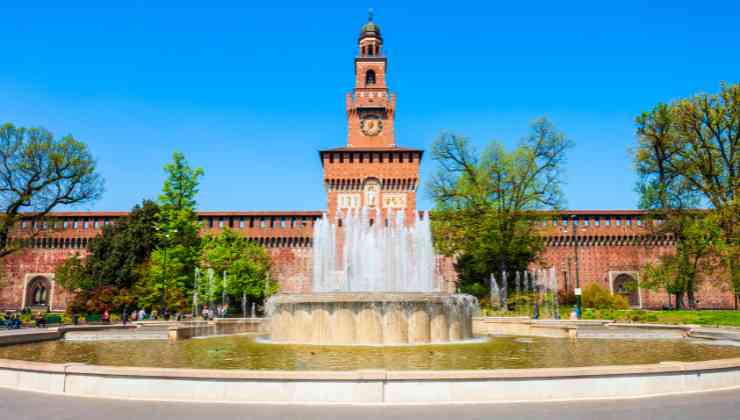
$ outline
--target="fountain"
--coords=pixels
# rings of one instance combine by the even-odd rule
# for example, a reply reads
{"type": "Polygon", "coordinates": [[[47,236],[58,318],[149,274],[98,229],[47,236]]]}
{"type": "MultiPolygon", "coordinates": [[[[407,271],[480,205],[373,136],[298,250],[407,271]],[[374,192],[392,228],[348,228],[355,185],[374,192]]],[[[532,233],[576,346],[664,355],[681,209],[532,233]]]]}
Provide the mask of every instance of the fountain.
{"type": "Polygon", "coordinates": [[[478,307],[477,299],[468,295],[441,293],[441,285],[436,281],[434,269],[435,259],[432,243],[429,214],[418,213],[412,223],[406,223],[403,211],[398,211],[383,224],[381,211],[364,208],[356,212],[348,212],[340,223],[330,221],[326,215],[315,224],[313,237],[314,243],[312,294],[281,294],[271,297],[267,306],[271,321],[272,342],[311,344],[380,345],[438,343],[465,340],[473,337],[472,318],[478,307]]]}

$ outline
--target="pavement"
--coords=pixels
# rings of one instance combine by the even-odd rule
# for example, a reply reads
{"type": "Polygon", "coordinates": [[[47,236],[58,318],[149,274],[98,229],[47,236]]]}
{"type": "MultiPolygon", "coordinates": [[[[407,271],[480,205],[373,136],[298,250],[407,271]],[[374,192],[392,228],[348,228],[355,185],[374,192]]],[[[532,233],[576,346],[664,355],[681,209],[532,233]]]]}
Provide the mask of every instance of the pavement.
{"type": "Polygon", "coordinates": [[[460,420],[464,419],[571,420],[604,420],[619,419],[642,420],[686,420],[691,419],[714,420],[730,420],[740,418],[740,389],[727,391],[636,399],[548,403],[429,405],[389,406],[309,405],[272,405],[139,401],[72,397],[20,391],[0,388],[0,418],[10,420],[43,420],[90,419],[119,420],[175,419],[179,420],[224,418],[235,419],[287,419],[291,418],[303,420],[364,419],[417,419],[421,420],[450,419],[460,420]]]}

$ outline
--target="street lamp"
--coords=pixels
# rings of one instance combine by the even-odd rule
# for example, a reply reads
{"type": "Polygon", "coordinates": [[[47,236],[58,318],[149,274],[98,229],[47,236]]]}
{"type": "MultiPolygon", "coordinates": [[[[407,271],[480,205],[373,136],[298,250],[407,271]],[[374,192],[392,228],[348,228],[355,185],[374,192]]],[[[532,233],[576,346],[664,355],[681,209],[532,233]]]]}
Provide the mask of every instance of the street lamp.
{"type": "MultiPolygon", "coordinates": [[[[165,232],[164,236],[165,240],[163,250],[164,253],[163,258],[162,286],[162,296],[161,298],[162,312],[163,316],[166,311],[166,306],[167,268],[167,254],[170,236],[170,232],[165,232]]],[[[171,232],[173,233],[177,233],[177,229],[173,229],[171,232]]],[[[157,230],[161,230],[158,227],[157,230]]]]}
{"type": "MultiPolygon", "coordinates": [[[[570,215],[571,223],[573,227],[573,238],[574,246],[575,262],[575,266],[576,274],[575,272],[576,288],[575,292],[576,296],[576,317],[581,320],[582,310],[581,292],[580,285],[580,269],[578,247],[577,226],[578,226],[577,222],[578,220],[575,214],[570,215]]],[[[563,233],[567,233],[567,226],[566,228],[563,233]]]]}

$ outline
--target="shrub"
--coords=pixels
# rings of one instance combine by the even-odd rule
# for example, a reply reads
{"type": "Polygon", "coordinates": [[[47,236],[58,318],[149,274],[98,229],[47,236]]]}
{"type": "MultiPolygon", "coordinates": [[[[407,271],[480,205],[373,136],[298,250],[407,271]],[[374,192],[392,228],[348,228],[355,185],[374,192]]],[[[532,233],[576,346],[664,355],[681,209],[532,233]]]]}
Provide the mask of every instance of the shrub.
{"type": "Polygon", "coordinates": [[[465,294],[469,294],[474,296],[480,299],[481,298],[489,294],[489,289],[485,286],[479,283],[469,283],[463,284],[460,288],[460,292],[465,294]]]}
{"type": "Polygon", "coordinates": [[[574,290],[562,290],[562,289],[558,291],[558,300],[560,305],[565,306],[572,306],[576,304],[576,296],[574,290]]]}
{"type": "Polygon", "coordinates": [[[59,324],[63,323],[63,319],[61,315],[59,314],[50,314],[48,313],[44,315],[44,317],[45,321],[49,324],[59,324]]]}
{"type": "Polygon", "coordinates": [[[584,307],[600,309],[629,309],[629,304],[625,297],[618,295],[613,295],[604,287],[596,283],[591,283],[585,287],[583,291],[582,302],[584,307]]]}
{"type": "Polygon", "coordinates": [[[101,314],[87,314],[85,317],[85,321],[89,323],[92,322],[100,322],[101,318],[101,314]]]}

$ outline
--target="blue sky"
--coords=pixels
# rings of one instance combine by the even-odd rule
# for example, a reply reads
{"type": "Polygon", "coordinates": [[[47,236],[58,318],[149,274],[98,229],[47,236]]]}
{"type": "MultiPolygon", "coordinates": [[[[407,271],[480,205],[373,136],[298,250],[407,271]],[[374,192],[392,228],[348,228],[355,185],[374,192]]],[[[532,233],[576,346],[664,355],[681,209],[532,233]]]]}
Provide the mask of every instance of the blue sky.
{"type": "MultiPolygon", "coordinates": [[[[100,201],[81,209],[126,210],[145,197],[156,197],[163,181],[162,167],[175,149],[183,151],[191,162],[205,169],[199,201],[203,210],[313,210],[326,208],[317,150],[346,144],[344,94],[352,88],[357,36],[371,6],[382,30],[389,59],[389,84],[398,93],[396,132],[399,145],[427,149],[442,128],[468,136],[481,146],[493,138],[514,146],[532,119],[545,114],[577,144],[569,156],[565,192],[569,209],[626,209],[636,207],[635,181],[628,150],[634,143],[634,116],[659,102],[718,89],[720,81],[740,82],[740,2],[623,1],[613,2],[416,2],[406,1],[340,2],[306,6],[309,2],[271,2],[271,7],[254,7],[243,1],[178,2],[128,1],[120,8],[99,6],[107,2],[36,1],[33,8],[3,4],[0,8],[0,120],[26,126],[43,126],[58,134],[72,134],[90,145],[106,183],[106,193],[100,201]]],[[[432,203],[422,189],[418,207],[429,208],[432,203]]],[[[427,159],[421,171],[425,181],[434,167],[427,159]]]]}

